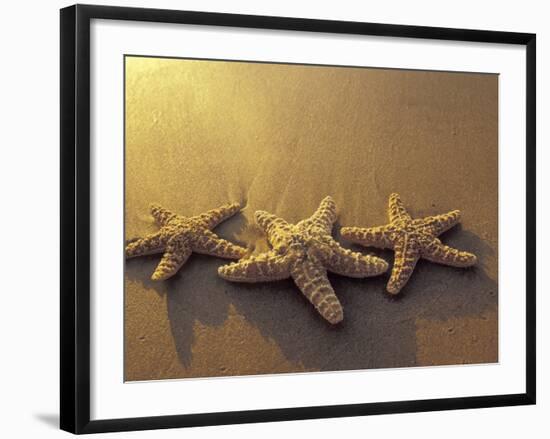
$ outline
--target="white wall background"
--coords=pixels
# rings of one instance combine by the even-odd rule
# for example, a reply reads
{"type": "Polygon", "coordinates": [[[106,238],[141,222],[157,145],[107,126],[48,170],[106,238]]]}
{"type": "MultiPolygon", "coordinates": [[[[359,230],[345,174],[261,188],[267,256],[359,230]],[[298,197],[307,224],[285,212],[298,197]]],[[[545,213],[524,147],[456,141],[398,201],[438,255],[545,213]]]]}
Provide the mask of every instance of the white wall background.
{"type": "MultiPolygon", "coordinates": [[[[58,9],[71,3],[56,0],[46,2],[32,1],[4,3],[2,9],[0,51],[0,268],[0,379],[0,435],[4,437],[60,437],[67,434],[58,430],[58,321],[59,247],[58,243],[59,181],[58,147],[59,139],[58,97],[59,29],[58,9]]],[[[542,228],[550,216],[550,203],[545,202],[550,173],[543,174],[550,164],[550,153],[542,147],[548,140],[550,89],[546,78],[550,77],[550,15],[544,1],[526,0],[520,2],[465,0],[458,2],[394,0],[382,2],[272,0],[261,2],[250,0],[170,0],[144,1],[104,0],[99,4],[104,4],[347,20],[527,32],[537,32],[538,58],[538,265],[538,331],[539,369],[538,380],[539,402],[537,406],[337,419],[130,433],[103,435],[111,437],[177,437],[202,438],[233,437],[291,437],[303,435],[321,437],[404,437],[411,438],[522,437],[542,438],[550,435],[550,381],[545,377],[544,370],[548,363],[548,349],[543,349],[548,339],[550,328],[543,316],[550,313],[549,300],[544,297],[550,282],[542,277],[550,262],[550,257],[542,250],[550,244],[550,234],[542,228]]]]}

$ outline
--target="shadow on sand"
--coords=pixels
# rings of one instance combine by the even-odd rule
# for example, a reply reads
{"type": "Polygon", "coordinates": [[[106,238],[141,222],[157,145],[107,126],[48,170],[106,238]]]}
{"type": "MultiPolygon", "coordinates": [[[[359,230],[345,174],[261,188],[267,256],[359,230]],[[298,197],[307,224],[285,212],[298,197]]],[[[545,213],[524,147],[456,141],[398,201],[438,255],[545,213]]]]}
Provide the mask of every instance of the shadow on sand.
{"type": "MultiPolygon", "coordinates": [[[[488,309],[496,309],[498,298],[496,282],[486,275],[483,264],[493,250],[479,238],[457,226],[442,237],[445,243],[477,254],[481,264],[469,269],[458,269],[420,261],[411,280],[397,299],[384,292],[389,274],[368,279],[355,279],[329,274],[329,278],[344,308],[344,322],[333,327],[321,318],[290,280],[268,283],[248,284],[227,282],[216,275],[217,268],[226,262],[220,259],[194,254],[177,276],[160,286],[141,278],[146,273],[133,271],[131,263],[126,271],[129,278],[142,281],[167,293],[167,312],[179,359],[185,367],[190,365],[193,339],[193,326],[195,319],[208,326],[219,326],[225,322],[230,304],[266,337],[274,340],[288,360],[302,363],[307,369],[330,370],[347,370],[373,368],[410,367],[416,364],[416,322],[418,318],[440,320],[480,315],[488,309]]],[[[222,236],[232,240],[237,229],[226,228],[222,236]]],[[[391,263],[393,255],[388,251],[376,252],[391,263]]],[[[366,251],[352,245],[353,250],[366,251]]],[[[237,224],[238,230],[245,226],[241,223],[237,224]]]]}

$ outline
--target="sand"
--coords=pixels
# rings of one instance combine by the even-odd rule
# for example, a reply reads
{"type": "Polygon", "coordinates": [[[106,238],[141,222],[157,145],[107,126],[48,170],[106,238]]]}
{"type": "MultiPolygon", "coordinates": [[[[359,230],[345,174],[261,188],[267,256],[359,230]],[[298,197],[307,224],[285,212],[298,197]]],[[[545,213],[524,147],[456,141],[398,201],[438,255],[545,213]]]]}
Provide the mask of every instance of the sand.
{"type": "Polygon", "coordinates": [[[226,282],[215,273],[225,260],[193,254],[177,275],[165,282],[149,280],[160,257],[151,256],[128,260],[125,275],[125,380],[137,380],[475,363],[498,362],[498,75],[196,61],[131,57],[126,59],[126,238],[141,236],[157,229],[148,212],[153,201],[183,215],[193,215],[228,202],[241,202],[243,211],[216,229],[216,234],[259,252],[268,248],[266,239],[252,221],[255,210],[269,210],[293,223],[312,214],[323,196],[332,195],[340,211],[333,235],[347,247],[376,254],[392,262],[392,252],[361,249],[342,240],[338,233],[341,226],[371,226],[387,223],[387,200],[390,192],[398,192],[414,217],[460,209],[464,213],[462,223],[441,237],[445,243],[476,254],[481,262],[473,269],[456,269],[421,261],[408,285],[396,300],[384,292],[388,275],[367,279],[352,279],[336,275],[328,275],[346,312],[343,324],[332,327],[320,317],[291,280],[250,285],[226,282]]]}

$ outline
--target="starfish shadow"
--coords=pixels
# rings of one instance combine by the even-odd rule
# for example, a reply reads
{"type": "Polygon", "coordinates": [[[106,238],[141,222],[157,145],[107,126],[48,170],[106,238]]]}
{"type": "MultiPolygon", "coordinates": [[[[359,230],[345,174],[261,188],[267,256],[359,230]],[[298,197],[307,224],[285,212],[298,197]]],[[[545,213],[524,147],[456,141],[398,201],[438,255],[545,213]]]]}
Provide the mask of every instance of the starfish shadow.
{"type": "MultiPolygon", "coordinates": [[[[274,340],[287,359],[308,369],[326,371],[351,370],[376,368],[411,367],[416,365],[416,320],[420,318],[434,320],[478,316],[489,309],[496,309],[498,298],[496,282],[487,275],[483,266],[485,260],[493,254],[492,248],[475,234],[456,228],[443,236],[444,243],[478,254],[480,264],[470,269],[458,269],[420,261],[409,283],[396,299],[384,291],[389,274],[365,279],[355,279],[329,274],[329,278],[344,308],[344,322],[334,326],[327,323],[303,296],[291,279],[275,282],[250,284],[227,282],[217,276],[217,268],[226,262],[221,259],[194,254],[177,275],[165,282],[153,282],[148,279],[159,257],[144,257],[141,263],[127,264],[126,274],[130,280],[139,280],[146,287],[166,295],[167,310],[171,331],[179,359],[186,368],[191,364],[195,322],[215,328],[223,324],[227,318],[229,306],[233,305],[239,313],[265,337],[274,340]]],[[[233,222],[223,231],[221,226],[217,231],[222,237],[238,242],[234,237],[247,226],[245,218],[233,222]]],[[[353,250],[380,255],[392,264],[392,252],[366,249],[349,245],[353,250]]]]}
{"type": "MultiPolygon", "coordinates": [[[[183,267],[172,277],[162,282],[154,281],[150,278],[160,260],[160,255],[144,256],[126,262],[125,272],[127,279],[140,282],[142,289],[154,290],[159,295],[166,296],[167,312],[171,330],[179,360],[184,367],[190,367],[192,358],[192,347],[194,339],[194,326],[197,322],[210,327],[221,326],[226,320],[230,303],[224,291],[226,282],[217,276],[217,267],[230,261],[214,257],[193,253],[183,267]]],[[[230,221],[225,221],[215,228],[215,232],[218,236],[240,245],[245,245],[237,237],[247,226],[247,219],[242,215],[237,215],[230,221]]]]}
{"type": "MultiPolygon", "coordinates": [[[[228,220],[223,222],[216,227],[214,231],[217,235],[233,243],[241,246],[247,248],[247,242],[239,237],[242,235],[242,234],[249,226],[248,222],[246,218],[242,213],[239,213],[234,216],[228,220]]],[[[222,258],[218,260],[223,262],[222,258]]]]}
{"type": "Polygon", "coordinates": [[[192,356],[191,348],[194,340],[194,326],[196,321],[209,327],[221,326],[226,321],[230,302],[224,290],[224,283],[217,275],[217,267],[222,264],[216,258],[200,255],[193,255],[183,271],[169,280],[167,286],[170,291],[167,301],[167,311],[171,329],[179,359],[183,366],[187,367],[191,366],[192,356]]]}
{"type": "MultiPolygon", "coordinates": [[[[227,296],[245,318],[260,330],[264,336],[275,340],[287,358],[308,368],[320,370],[349,370],[373,368],[408,367],[416,365],[416,322],[418,318],[437,320],[475,316],[481,316],[485,311],[496,309],[498,298],[496,282],[487,275],[483,267],[483,260],[492,252],[491,248],[473,233],[461,231],[454,234],[449,233],[445,238],[448,243],[478,254],[482,265],[469,269],[458,269],[421,261],[409,284],[404,289],[398,299],[385,292],[385,286],[390,274],[366,279],[355,279],[329,274],[329,278],[344,308],[344,322],[333,327],[322,319],[300,292],[291,280],[253,285],[228,283],[226,288],[227,296]]],[[[391,252],[370,252],[366,253],[376,253],[391,262],[391,252]]]]}

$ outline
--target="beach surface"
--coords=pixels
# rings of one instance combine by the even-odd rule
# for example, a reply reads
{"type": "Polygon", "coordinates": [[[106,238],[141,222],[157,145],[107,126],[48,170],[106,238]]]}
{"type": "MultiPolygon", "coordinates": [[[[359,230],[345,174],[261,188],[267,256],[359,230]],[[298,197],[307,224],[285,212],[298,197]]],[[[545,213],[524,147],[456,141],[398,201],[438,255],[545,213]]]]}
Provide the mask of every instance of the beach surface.
{"type": "Polygon", "coordinates": [[[160,260],[159,255],[129,259],[125,266],[125,381],[481,363],[498,362],[498,75],[329,67],[126,57],[125,206],[126,240],[157,231],[148,207],[155,202],[181,215],[191,216],[233,201],[243,205],[242,211],[216,228],[214,232],[257,253],[269,249],[265,236],[254,223],[255,210],[267,210],[293,223],[311,215],[325,196],[332,195],[340,212],[332,234],[345,247],[383,257],[392,265],[393,252],[353,246],[338,235],[340,227],[386,225],[388,196],[397,191],[413,217],[433,215],[456,209],[462,210],[462,223],[441,236],[443,243],[478,255],[479,264],[471,269],[457,269],[420,260],[409,283],[396,299],[384,291],[389,274],[362,280],[329,274],[329,278],[344,308],[344,322],[332,327],[314,309],[291,280],[252,284],[231,283],[218,277],[216,268],[231,261],[194,254],[174,278],[159,283],[149,279],[160,260]]]}

